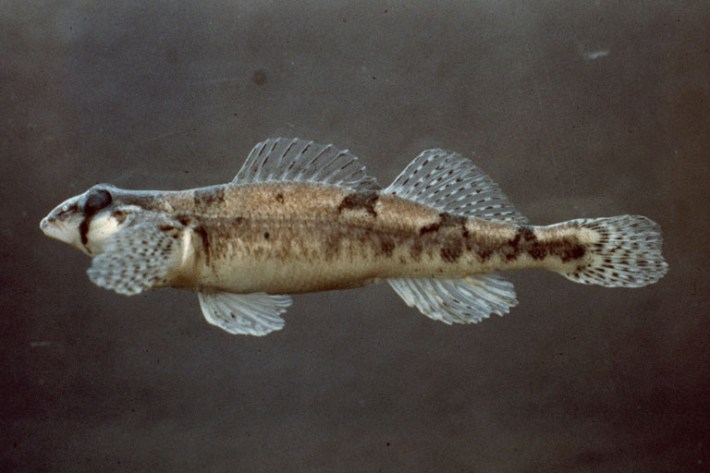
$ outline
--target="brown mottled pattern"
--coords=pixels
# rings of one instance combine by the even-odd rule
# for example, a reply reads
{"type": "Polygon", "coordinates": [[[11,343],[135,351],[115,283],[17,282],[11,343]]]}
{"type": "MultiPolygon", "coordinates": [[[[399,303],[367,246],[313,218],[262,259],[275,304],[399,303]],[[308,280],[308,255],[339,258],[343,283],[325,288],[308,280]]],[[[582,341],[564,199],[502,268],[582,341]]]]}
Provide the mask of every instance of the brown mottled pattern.
{"type": "Polygon", "coordinates": [[[112,217],[115,218],[118,223],[121,224],[125,221],[126,217],[126,213],[120,210],[116,210],[112,212],[112,217]]]}
{"type": "Polygon", "coordinates": [[[226,189],[223,185],[199,189],[195,189],[193,192],[193,200],[195,213],[199,213],[207,210],[212,207],[223,205],[225,201],[225,195],[226,189]]]}
{"type": "Polygon", "coordinates": [[[377,217],[377,212],[375,207],[379,198],[379,194],[375,192],[355,192],[346,196],[345,196],[338,206],[338,212],[341,213],[346,210],[363,210],[374,217],[377,217]]]}
{"type": "Polygon", "coordinates": [[[154,208],[172,209],[170,213],[177,222],[191,230],[194,256],[189,267],[183,268],[179,278],[195,287],[236,292],[267,291],[274,293],[294,293],[361,286],[377,279],[404,277],[461,277],[473,273],[530,267],[547,267],[569,263],[585,256],[585,250],[569,232],[546,233],[545,227],[520,227],[514,224],[473,219],[447,213],[393,196],[369,192],[356,192],[338,187],[298,183],[267,183],[236,186],[216,186],[189,191],[161,193],[163,198],[145,197],[144,202],[154,208]]]}
{"type": "Polygon", "coordinates": [[[586,249],[578,240],[576,236],[572,235],[560,238],[552,239],[540,239],[536,233],[531,227],[523,226],[517,230],[514,238],[508,242],[509,251],[505,251],[506,258],[509,260],[514,259],[525,253],[535,260],[542,260],[550,256],[559,258],[562,263],[566,263],[570,261],[582,258],[586,253],[586,249]]]}

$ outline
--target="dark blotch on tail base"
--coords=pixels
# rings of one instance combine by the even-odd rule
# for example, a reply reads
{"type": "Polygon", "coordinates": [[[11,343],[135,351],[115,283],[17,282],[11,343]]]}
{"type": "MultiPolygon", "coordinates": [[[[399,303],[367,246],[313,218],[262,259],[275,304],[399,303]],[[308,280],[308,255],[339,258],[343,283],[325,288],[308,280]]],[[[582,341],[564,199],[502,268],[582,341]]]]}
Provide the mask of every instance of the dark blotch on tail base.
{"type": "Polygon", "coordinates": [[[583,258],[586,254],[586,248],[577,242],[576,238],[566,238],[556,241],[541,242],[537,237],[531,228],[524,226],[518,229],[514,238],[508,242],[510,250],[506,255],[507,260],[516,259],[522,251],[527,252],[534,260],[541,260],[549,256],[559,257],[563,263],[583,258]]]}

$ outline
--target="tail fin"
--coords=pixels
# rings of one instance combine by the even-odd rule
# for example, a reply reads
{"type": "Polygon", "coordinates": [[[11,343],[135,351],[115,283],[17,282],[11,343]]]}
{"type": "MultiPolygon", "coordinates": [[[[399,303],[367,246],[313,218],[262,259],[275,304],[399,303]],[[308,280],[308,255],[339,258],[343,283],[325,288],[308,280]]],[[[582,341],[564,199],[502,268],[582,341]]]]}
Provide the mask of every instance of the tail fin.
{"type": "Polygon", "coordinates": [[[662,240],[660,226],[644,216],[624,215],[608,218],[582,219],[569,222],[579,228],[579,238],[591,251],[591,257],[582,265],[573,271],[562,273],[567,278],[578,283],[603,285],[607,287],[640,287],[655,283],[668,271],[668,265],[661,254],[662,240]]]}

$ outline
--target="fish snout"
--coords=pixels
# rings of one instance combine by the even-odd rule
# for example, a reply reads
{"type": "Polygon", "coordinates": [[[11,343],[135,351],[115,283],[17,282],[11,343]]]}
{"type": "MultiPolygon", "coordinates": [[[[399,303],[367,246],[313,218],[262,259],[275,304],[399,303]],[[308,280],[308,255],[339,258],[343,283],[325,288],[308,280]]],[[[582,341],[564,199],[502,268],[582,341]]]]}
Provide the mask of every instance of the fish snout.
{"type": "Polygon", "coordinates": [[[72,228],[56,216],[54,212],[52,212],[41,220],[39,226],[43,233],[48,237],[71,244],[75,239],[75,233],[72,228]]]}
{"type": "Polygon", "coordinates": [[[47,236],[47,233],[56,220],[51,214],[46,216],[40,221],[39,227],[47,236]]]}

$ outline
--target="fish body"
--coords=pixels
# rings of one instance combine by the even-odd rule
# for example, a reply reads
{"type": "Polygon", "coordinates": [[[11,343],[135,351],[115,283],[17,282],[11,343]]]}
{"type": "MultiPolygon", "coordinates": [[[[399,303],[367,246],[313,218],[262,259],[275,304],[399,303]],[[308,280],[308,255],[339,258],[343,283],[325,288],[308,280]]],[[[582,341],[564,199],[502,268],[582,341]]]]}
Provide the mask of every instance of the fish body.
{"type": "Polygon", "coordinates": [[[186,197],[176,199],[173,206],[192,232],[190,239],[192,257],[182,268],[179,278],[186,287],[244,293],[264,291],[279,294],[289,294],[358,287],[383,279],[415,277],[461,278],[468,275],[503,270],[561,265],[583,256],[584,250],[571,232],[453,215],[395,196],[373,192],[353,192],[335,187],[326,187],[315,184],[266,183],[233,187],[222,186],[190,191],[186,197]],[[532,257],[533,245],[542,242],[553,252],[558,248],[562,253],[560,259],[532,257]]]}
{"type": "Polygon", "coordinates": [[[284,326],[280,315],[291,302],[288,294],[352,288],[386,280],[405,301],[433,319],[449,323],[472,323],[496,313],[502,315],[517,303],[512,285],[494,272],[532,268],[551,270],[577,282],[616,286],[637,287],[656,282],[668,269],[660,253],[661,239],[657,224],[641,216],[573,220],[550,226],[532,226],[512,207],[495,183],[464,157],[442,150],[424,150],[388,188],[381,189],[350,152],[304,140],[277,138],[257,144],[232,183],[182,191],[132,191],[101,184],[59,205],[39,224],[46,234],[75,246],[94,258],[88,275],[96,284],[129,295],[154,287],[174,287],[197,291],[206,320],[230,332],[263,335],[284,326]]]}

